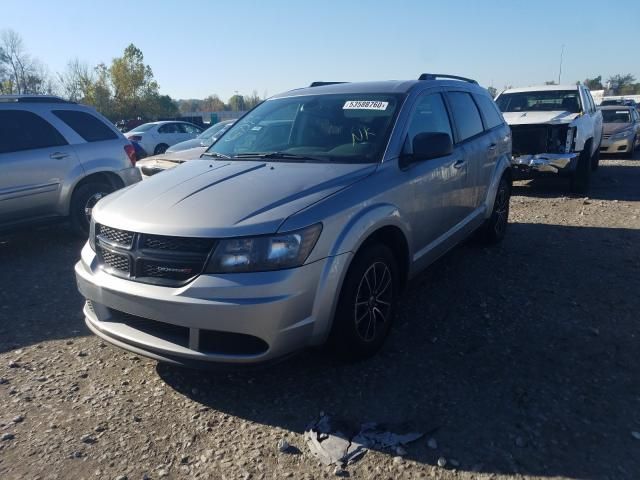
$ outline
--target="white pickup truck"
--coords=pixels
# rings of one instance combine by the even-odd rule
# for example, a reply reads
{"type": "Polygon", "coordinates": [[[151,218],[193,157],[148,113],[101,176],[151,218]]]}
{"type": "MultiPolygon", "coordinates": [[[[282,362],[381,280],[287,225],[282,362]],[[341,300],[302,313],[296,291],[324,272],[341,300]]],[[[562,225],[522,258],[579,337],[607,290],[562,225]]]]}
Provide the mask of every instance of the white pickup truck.
{"type": "Polygon", "coordinates": [[[505,90],[496,97],[496,102],[512,131],[513,154],[512,163],[514,173],[517,178],[531,178],[539,174],[556,174],[570,177],[572,191],[582,193],[588,190],[592,171],[597,170],[603,128],[602,113],[598,110],[588,89],[582,85],[547,85],[535,87],[519,88],[505,90]]]}

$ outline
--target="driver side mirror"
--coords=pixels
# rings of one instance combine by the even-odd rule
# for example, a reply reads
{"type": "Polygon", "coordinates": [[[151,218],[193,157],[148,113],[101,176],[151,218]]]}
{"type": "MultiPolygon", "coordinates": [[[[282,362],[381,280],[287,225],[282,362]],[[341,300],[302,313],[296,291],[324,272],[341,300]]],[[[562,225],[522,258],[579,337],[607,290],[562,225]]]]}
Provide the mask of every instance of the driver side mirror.
{"type": "Polygon", "coordinates": [[[413,153],[404,155],[403,164],[407,165],[412,162],[416,162],[450,155],[453,151],[453,143],[451,137],[448,133],[440,132],[424,132],[418,134],[413,138],[412,145],[413,153]]]}

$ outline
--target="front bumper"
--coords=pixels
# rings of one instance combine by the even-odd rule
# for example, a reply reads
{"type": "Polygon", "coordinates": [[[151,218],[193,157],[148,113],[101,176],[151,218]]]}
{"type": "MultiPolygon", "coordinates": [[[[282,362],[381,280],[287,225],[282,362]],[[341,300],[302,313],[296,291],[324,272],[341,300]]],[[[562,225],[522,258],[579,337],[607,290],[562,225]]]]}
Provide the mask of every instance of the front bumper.
{"type": "Polygon", "coordinates": [[[516,156],[512,157],[511,163],[517,173],[521,174],[544,173],[569,173],[575,170],[579,153],[540,153],[542,154],[516,156]]]}
{"type": "Polygon", "coordinates": [[[204,362],[234,364],[248,364],[268,362],[310,345],[321,344],[325,339],[329,331],[337,294],[350,253],[327,258],[295,269],[247,274],[201,275],[185,286],[175,288],[141,283],[114,277],[97,268],[95,254],[87,244],[82,251],[82,259],[74,266],[79,290],[87,301],[84,308],[86,323],[93,332],[107,341],[127,350],[159,360],[184,365],[204,362]]]}
{"type": "Polygon", "coordinates": [[[609,154],[624,153],[632,152],[634,148],[633,141],[633,137],[628,138],[616,139],[603,139],[601,143],[600,150],[601,153],[609,154]]]}

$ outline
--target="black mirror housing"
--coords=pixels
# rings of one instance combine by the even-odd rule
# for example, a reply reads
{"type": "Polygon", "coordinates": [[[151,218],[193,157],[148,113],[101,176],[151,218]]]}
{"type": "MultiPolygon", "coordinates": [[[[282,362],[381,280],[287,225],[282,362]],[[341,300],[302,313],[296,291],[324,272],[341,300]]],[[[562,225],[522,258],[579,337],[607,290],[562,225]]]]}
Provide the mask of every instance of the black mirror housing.
{"type": "Polygon", "coordinates": [[[416,135],[413,140],[412,144],[414,161],[426,160],[450,155],[453,151],[453,143],[451,137],[448,133],[438,132],[424,132],[416,135]]]}

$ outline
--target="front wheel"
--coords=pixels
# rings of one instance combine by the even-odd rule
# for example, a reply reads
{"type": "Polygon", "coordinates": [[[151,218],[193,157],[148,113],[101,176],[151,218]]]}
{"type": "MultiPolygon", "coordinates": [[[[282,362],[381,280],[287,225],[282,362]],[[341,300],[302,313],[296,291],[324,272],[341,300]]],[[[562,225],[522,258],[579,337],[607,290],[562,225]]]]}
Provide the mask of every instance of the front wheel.
{"type": "Polygon", "coordinates": [[[350,267],[341,290],[330,338],[331,342],[341,356],[349,360],[360,360],[370,357],[379,350],[388,334],[394,315],[399,286],[399,272],[396,260],[391,250],[383,244],[373,244],[358,253],[350,267]]]}
{"type": "Polygon", "coordinates": [[[590,184],[592,168],[591,167],[591,162],[590,147],[586,144],[585,147],[580,154],[576,168],[571,178],[570,187],[572,192],[583,194],[588,192],[590,184]]]}
{"type": "Polygon", "coordinates": [[[76,234],[84,238],[88,237],[93,207],[103,197],[114,191],[114,189],[110,184],[101,182],[88,182],[78,187],[73,194],[70,207],[70,219],[72,227],[76,234]]]}
{"type": "Polygon", "coordinates": [[[511,182],[506,174],[501,177],[498,187],[491,215],[480,228],[478,234],[481,242],[487,244],[494,244],[498,243],[504,238],[508,224],[510,198],[511,192],[511,182]]]}

